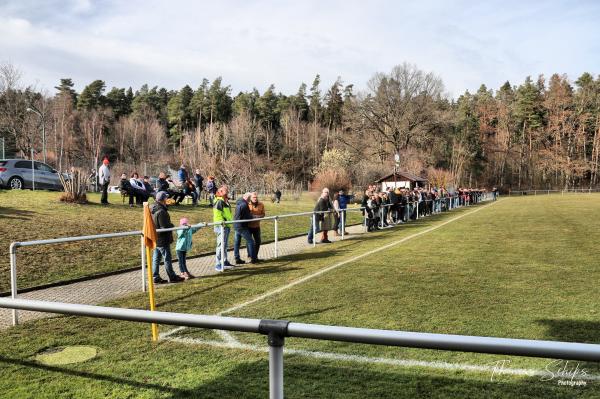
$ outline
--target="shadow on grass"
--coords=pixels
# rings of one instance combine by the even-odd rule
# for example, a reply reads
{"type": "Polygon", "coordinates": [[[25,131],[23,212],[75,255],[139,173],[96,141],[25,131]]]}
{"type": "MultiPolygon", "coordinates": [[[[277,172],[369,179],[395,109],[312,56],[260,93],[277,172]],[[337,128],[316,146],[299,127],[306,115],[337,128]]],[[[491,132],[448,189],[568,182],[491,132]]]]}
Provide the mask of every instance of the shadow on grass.
{"type": "Polygon", "coordinates": [[[600,322],[579,320],[563,319],[542,319],[536,321],[547,328],[547,335],[550,339],[568,342],[600,344],[600,322]]]}
{"type": "MultiPolygon", "coordinates": [[[[288,356],[284,368],[284,393],[286,398],[342,398],[346,399],[385,398],[521,398],[573,397],[594,388],[573,389],[542,382],[535,379],[490,381],[487,376],[471,379],[465,375],[453,377],[427,375],[426,371],[419,369],[386,371],[343,363],[338,366],[318,360],[312,362],[306,359],[288,356]]],[[[238,365],[223,376],[186,392],[173,392],[172,398],[196,397],[201,398],[269,398],[268,385],[268,361],[259,361],[238,365]]]]}
{"type": "Polygon", "coordinates": [[[25,220],[29,220],[33,218],[33,216],[37,214],[37,212],[26,210],[17,209],[9,207],[0,207],[0,218],[4,219],[25,220]]]}
{"type": "Polygon", "coordinates": [[[291,314],[285,314],[277,318],[286,320],[308,316],[323,313],[332,310],[342,308],[342,306],[330,306],[332,307],[327,307],[325,308],[312,310],[299,313],[291,314]]]}
{"type": "Polygon", "coordinates": [[[37,362],[0,356],[0,364],[19,366],[54,373],[59,374],[66,378],[71,377],[76,377],[89,379],[97,381],[103,381],[126,386],[137,389],[150,389],[175,395],[173,397],[181,397],[186,394],[186,390],[145,382],[109,375],[76,370],[62,367],[45,365],[37,362]]]}

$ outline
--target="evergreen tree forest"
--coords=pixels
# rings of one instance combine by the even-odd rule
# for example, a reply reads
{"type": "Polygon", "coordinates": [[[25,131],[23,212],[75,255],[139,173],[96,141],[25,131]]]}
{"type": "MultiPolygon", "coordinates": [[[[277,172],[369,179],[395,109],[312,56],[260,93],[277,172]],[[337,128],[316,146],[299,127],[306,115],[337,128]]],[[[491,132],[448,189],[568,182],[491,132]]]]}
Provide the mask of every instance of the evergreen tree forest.
{"type": "Polygon", "coordinates": [[[318,74],[306,83],[299,82],[296,93],[281,93],[274,84],[261,93],[256,89],[235,93],[222,78],[193,82],[179,89],[152,86],[108,88],[103,80],[90,81],[79,93],[70,78],[61,79],[51,94],[23,84],[19,69],[10,64],[0,65],[0,137],[4,138],[8,156],[28,157],[33,148],[36,159],[42,159],[42,123],[48,163],[60,171],[74,166],[93,170],[107,154],[118,173],[136,171],[152,174],[183,163],[226,182],[249,185],[266,176],[278,175],[290,185],[305,187],[323,167],[324,154],[338,154],[349,161],[343,167],[354,185],[362,185],[393,171],[394,154],[400,154],[400,169],[417,174],[446,173],[454,186],[500,187],[504,189],[537,189],[596,187],[598,183],[600,144],[600,78],[585,72],[576,78],[562,75],[527,77],[521,82],[507,82],[497,88],[482,86],[474,93],[467,91],[456,98],[446,96],[441,78],[406,62],[387,72],[374,74],[361,91],[356,91],[353,84],[339,78],[334,82],[323,82],[318,74]]]}

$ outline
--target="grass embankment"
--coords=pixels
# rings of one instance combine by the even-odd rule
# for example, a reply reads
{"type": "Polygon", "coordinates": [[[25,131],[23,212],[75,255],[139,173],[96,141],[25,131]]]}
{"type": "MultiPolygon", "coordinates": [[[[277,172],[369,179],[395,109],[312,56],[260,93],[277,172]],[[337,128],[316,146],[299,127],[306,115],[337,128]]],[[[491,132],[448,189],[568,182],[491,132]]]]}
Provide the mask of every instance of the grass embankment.
{"type": "MultiPolygon", "coordinates": [[[[282,318],[307,322],[405,330],[591,342],[600,342],[597,308],[600,298],[596,285],[599,275],[594,249],[600,237],[598,226],[600,204],[592,197],[569,196],[507,199],[419,237],[348,264],[235,312],[235,315],[282,318]]],[[[9,397],[153,397],[254,398],[268,396],[268,366],[266,353],[164,342],[154,345],[149,340],[149,326],[134,323],[66,317],[32,322],[0,333],[0,392],[9,397]],[[99,357],[84,363],[55,367],[43,366],[33,360],[36,354],[48,347],[89,344],[99,349],[99,357]]],[[[493,383],[489,373],[399,367],[288,355],[285,361],[286,397],[385,398],[498,398],[599,397],[598,381],[588,382],[586,387],[567,387],[536,377],[495,376],[493,383]]],[[[469,211],[473,208],[432,217],[404,227],[330,245],[319,246],[314,250],[216,276],[194,280],[159,290],[159,310],[213,314],[321,269],[398,240],[469,211]]],[[[485,366],[498,359],[510,359],[509,367],[524,367],[543,370],[549,360],[403,349],[288,339],[286,347],[392,358],[460,362],[485,366]]],[[[145,296],[138,294],[112,304],[127,307],[146,308],[145,296]]],[[[266,345],[265,338],[238,334],[240,341],[266,345]]],[[[589,374],[599,374],[596,365],[580,363],[589,374]]],[[[190,330],[183,331],[187,337],[207,335],[190,330]]]]}
{"type": "MultiPolygon", "coordinates": [[[[65,204],[58,201],[60,193],[43,191],[0,191],[0,292],[10,290],[10,271],[8,247],[11,242],[140,230],[142,226],[142,207],[130,208],[127,203],[123,204],[119,194],[109,195],[110,207],[104,207],[99,204],[99,194],[89,194],[90,204],[84,205],[65,204]]],[[[138,237],[97,240],[47,246],[26,247],[18,249],[18,287],[23,288],[134,267],[140,264],[140,241],[138,237]]],[[[182,205],[169,208],[172,222],[176,225],[181,217],[186,216],[192,223],[212,222],[212,210],[204,200],[201,206],[182,205]]],[[[278,204],[264,200],[267,216],[313,210],[314,201],[309,194],[305,194],[298,200],[285,200],[278,204]]],[[[282,239],[307,232],[309,220],[307,216],[282,219],[279,224],[279,238],[282,239]]],[[[195,234],[193,247],[190,256],[213,251],[215,243],[212,228],[206,228],[195,234]]],[[[273,222],[263,222],[263,241],[274,240],[273,222]]],[[[360,221],[356,213],[350,213],[349,222],[360,221]]]]}

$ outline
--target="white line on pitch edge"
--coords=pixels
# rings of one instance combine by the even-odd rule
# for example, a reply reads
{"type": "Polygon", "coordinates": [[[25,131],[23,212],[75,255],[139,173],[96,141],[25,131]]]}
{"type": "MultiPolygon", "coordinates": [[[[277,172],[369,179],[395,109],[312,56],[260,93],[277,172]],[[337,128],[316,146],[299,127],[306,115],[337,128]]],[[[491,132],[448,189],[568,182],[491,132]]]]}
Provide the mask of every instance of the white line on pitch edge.
{"type": "MultiPolygon", "coordinates": [[[[478,372],[518,376],[543,377],[548,377],[550,372],[537,369],[529,369],[502,367],[491,365],[477,365],[465,363],[454,363],[438,361],[427,361],[404,359],[398,359],[375,357],[327,352],[293,349],[284,346],[284,353],[302,356],[329,360],[373,364],[380,364],[401,367],[419,367],[433,369],[478,372]]],[[[244,344],[239,342],[227,342],[189,338],[176,337],[172,337],[167,340],[179,343],[197,345],[205,345],[222,348],[232,349],[247,350],[259,352],[268,352],[268,347],[248,344],[244,344]]],[[[594,374],[582,374],[577,376],[577,380],[600,381],[600,375],[594,374]]]]}

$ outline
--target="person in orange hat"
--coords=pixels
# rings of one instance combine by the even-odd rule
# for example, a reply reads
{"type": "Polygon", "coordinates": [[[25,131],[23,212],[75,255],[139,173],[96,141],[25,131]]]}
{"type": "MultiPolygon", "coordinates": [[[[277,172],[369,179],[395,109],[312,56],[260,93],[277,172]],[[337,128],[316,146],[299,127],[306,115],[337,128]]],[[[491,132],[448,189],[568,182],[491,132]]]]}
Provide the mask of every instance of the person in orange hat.
{"type": "Polygon", "coordinates": [[[102,164],[99,169],[98,174],[98,183],[100,184],[101,192],[101,205],[108,205],[108,186],[110,182],[110,176],[109,162],[108,157],[104,157],[102,164]]]}

